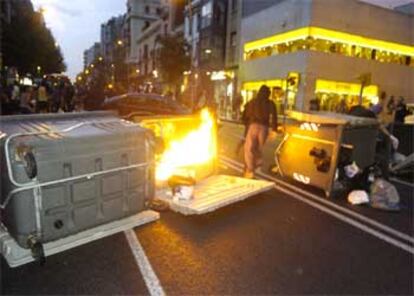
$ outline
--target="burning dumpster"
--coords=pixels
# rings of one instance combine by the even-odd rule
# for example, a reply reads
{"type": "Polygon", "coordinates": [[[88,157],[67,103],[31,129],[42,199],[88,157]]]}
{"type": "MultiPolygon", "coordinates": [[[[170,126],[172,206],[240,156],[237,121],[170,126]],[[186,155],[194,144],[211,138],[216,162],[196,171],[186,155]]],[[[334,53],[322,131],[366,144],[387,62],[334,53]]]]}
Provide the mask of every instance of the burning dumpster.
{"type": "Polygon", "coordinates": [[[127,118],[133,121],[138,122],[144,127],[151,129],[162,144],[163,148],[156,156],[156,165],[157,197],[169,203],[171,209],[185,215],[202,214],[213,211],[224,206],[231,204],[272,188],[274,184],[266,181],[252,180],[231,176],[217,175],[217,130],[215,117],[206,109],[197,114],[176,116],[148,116],[132,115],[127,118]]]}
{"type": "Polygon", "coordinates": [[[162,146],[161,151],[156,156],[156,179],[159,186],[165,185],[169,178],[175,175],[191,177],[197,180],[201,180],[215,173],[217,157],[217,139],[215,119],[207,109],[198,114],[178,116],[141,116],[137,115],[128,117],[134,122],[138,122],[144,127],[152,130],[158,140],[158,144],[162,146]]]}
{"type": "Polygon", "coordinates": [[[359,168],[363,169],[375,163],[375,153],[379,122],[374,119],[357,117],[333,113],[326,113],[322,112],[312,113],[289,112],[292,122],[287,126],[285,136],[275,152],[276,168],[281,175],[291,178],[301,183],[307,184],[324,190],[326,195],[330,197],[339,162],[355,162],[359,168]]]}

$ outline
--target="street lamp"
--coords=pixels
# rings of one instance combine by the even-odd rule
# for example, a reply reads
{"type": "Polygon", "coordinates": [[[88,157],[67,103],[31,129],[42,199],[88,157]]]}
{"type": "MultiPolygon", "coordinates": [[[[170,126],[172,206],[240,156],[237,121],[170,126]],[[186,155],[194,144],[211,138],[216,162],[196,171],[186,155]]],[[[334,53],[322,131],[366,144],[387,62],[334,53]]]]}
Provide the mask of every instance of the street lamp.
{"type": "Polygon", "coordinates": [[[123,45],[123,41],[122,40],[118,40],[117,43],[120,47],[121,46],[123,45]]]}

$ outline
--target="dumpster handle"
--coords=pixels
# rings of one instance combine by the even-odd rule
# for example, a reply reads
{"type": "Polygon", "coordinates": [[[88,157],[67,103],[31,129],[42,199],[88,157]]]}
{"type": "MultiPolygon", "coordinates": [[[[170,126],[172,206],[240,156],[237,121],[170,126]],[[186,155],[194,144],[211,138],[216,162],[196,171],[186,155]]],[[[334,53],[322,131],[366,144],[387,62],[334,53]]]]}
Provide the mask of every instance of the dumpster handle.
{"type": "MultiPolygon", "coordinates": [[[[27,136],[35,136],[51,134],[58,134],[67,133],[84,126],[89,125],[93,125],[99,123],[120,123],[120,120],[110,120],[112,121],[92,122],[81,122],[62,130],[53,130],[37,132],[18,133],[10,135],[5,142],[5,154],[7,169],[10,181],[13,185],[17,187],[21,187],[29,185],[32,185],[36,183],[35,181],[24,183],[20,183],[15,180],[13,174],[10,157],[10,152],[9,145],[11,141],[15,138],[27,136]]],[[[130,123],[133,124],[135,123],[130,123]]]]}
{"type": "Polygon", "coordinates": [[[29,183],[25,186],[18,186],[20,187],[13,190],[8,194],[4,202],[0,206],[1,209],[5,209],[5,208],[14,194],[31,189],[39,189],[43,187],[74,181],[82,179],[91,179],[95,177],[107,174],[139,168],[143,167],[147,167],[151,165],[151,162],[144,162],[146,163],[135,164],[127,166],[115,168],[97,172],[75,176],[70,177],[57,180],[40,183],[35,182],[29,183]]]}
{"type": "Polygon", "coordinates": [[[287,140],[290,136],[290,134],[286,133],[281,142],[276,149],[274,153],[275,160],[275,164],[277,168],[277,169],[282,177],[284,177],[284,174],[282,170],[280,165],[278,156],[280,153],[280,151],[283,146],[287,140]]]}

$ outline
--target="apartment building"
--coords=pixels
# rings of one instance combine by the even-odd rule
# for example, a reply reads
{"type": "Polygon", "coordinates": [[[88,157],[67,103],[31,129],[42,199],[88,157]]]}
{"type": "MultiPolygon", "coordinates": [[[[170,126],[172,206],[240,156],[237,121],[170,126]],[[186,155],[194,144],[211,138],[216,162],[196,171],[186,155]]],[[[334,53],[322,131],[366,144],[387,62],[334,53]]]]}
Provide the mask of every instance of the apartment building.
{"type": "Polygon", "coordinates": [[[85,69],[91,65],[95,61],[101,57],[102,57],[101,44],[102,43],[96,42],[88,49],[83,52],[84,60],[84,69],[85,69]]]}

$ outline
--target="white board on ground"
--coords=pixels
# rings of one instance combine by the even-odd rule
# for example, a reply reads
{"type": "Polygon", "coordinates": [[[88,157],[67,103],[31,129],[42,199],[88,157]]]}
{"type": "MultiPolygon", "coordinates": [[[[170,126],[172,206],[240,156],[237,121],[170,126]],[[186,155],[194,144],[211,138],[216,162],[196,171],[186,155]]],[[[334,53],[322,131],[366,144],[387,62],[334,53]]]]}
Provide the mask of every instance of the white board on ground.
{"type": "Polygon", "coordinates": [[[204,180],[195,185],[194,192],[194,198],[188,201],[184,200],[173,200],[171,192],[171,189],[161,189],[157,191],[157,197],[165,202],[169,203],[171,210],[186,215],[199,215],[214,211],[220,208],[274,188],[274,183],[262,180],[254,180],[225,175],[215,175],[204,180]]]}

